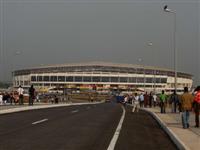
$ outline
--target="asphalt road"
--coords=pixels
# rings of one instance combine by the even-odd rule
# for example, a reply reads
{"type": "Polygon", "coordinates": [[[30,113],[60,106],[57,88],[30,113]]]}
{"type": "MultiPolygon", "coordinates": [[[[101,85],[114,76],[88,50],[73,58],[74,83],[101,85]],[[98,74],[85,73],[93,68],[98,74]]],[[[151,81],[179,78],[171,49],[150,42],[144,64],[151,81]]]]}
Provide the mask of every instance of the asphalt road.
{"type": "Polygon", "coordinates": [[[123,123],[123,127],[120,133],[116,146],[115,150],[166,150],[175,150],[178,148],[172,142],[169,138],[167,134],[161,128],[159,124],[155,121],[151,115],[146,112],[142,111],[131,113],[132,107],[127,107],[126,110],[126,116],[123,123]]]}
{"type": "MultiPolygon", "coordinates": [[[[0,150],[106,150],[112,138],[122,114],[122,110],[120,104],[112,103],[106,103],[104,104],[75,106],[45,109],[14,113],[4,115],[0,115],[0,150]]],[[[119,138],[116,145],[116,150],[141,149],[168,149],[172,150],[176,148],[166,135],[160,128],[153,118],[144,112],[140,112],[137,114],[133,114],[130,112],[130,108],[126,108],[126,115],[119,138]],[[143,145],[147,144],[147,146],[143,145]]]]}

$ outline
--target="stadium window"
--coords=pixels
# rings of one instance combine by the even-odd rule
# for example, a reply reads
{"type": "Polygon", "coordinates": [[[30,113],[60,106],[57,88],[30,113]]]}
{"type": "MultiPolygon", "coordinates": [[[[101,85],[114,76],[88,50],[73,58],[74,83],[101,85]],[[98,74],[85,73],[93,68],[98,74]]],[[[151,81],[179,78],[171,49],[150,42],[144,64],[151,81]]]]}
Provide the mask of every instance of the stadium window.
{"type": "Polygon", "coordinates": [[[146,78],[146,83],[152,83],[153,81],[153,79],[151,78],[146,78]]]}
{"type": "Polygon", "coordinates": [[[140,74],[144,74],[144,68],[137,68],[137,73],[140,74]]]}
{"type": "Polygon", "coordinates": [[[154,72],[154,70],[149,69],[145,69],[145,74],[153,74],[154,72]]]}
{"type": "Polygon", "coordinates": [[[136,70],[136,69],[131,68],[131,70],[130,68],[128,72],[133,73],[137,73],[136,70]]]}
{"type": "Polygon", "coordinates": [[[149,87],[149,88],[153,86],[151,85],[145,85],[145,87],[149,87]]]}
{"type": "Polygon", "coordinates": [[[57,76],[51,76],[50,79],[52,81],[57,81],[57,76]]]}
{"type": "Polygon", "coordinates": [[[108,77],[102,77],[102,80],[100,81],[105,82],[110,82],[110,78],[108,77]]]}
{"type": "Polygon", "coordinates": [[[96,76],[92,77],[92,82],[100,82],[101,77],[100,79],[100,77],[94,77],[96,76]]]}
{"type": "Polygon", "coordinates": [[[83,79],[84,82],[91,82],[91,77],[89,76],[84,76],[83,79]]]}
{"type": "Polygon", "coordinates": [[[65,76],[58,76],[58,81],[61,82],[65,82],[65,76]]]}
{"type": "Polygon", "coordinates": [[[43,77],[41,76],[37,76],[37,81],[43,81],[43,77]]]}
{"type": "Polygon", "coordinates": [[[161,78],[161,83],[166,83],[167,82],[167,78],[161,78]]]}
{"type": "Polygon", "coordinates": [[[36,76],[31,76],[31,81],[36,81],[36,76]]]}
{"type": "Polygon", "coordinates": [[[111,77],[111,82],[118,82],[119,80],[119,78],[117,77],[111,77]]]}
{"type": "Polygon", "coordinates": [[[137,80],[137,83],[144,83],[144,78],[139,77],[135,80],[137,80]]]}
{"type": "Polygon", "coordinates": [[[36,83],[32,83],[33,86],[38,86],[38,84],[36,83]]]}
{"type": "Polygon", "coordinates": [[[31,83],[28,81],[24,81],[24,85],[29,85],[31,83]]]}
{"type": "Polygon", "coordinates": [[[144,83],[144,78],[137,78],[137,83],[144,83]]]}
{"type": "Polygon", "coordinates": [[[161,83],[160,80],[160,78],[156,78],[156,83],[161,83]]]}
{"type": "Polygon", "coordinates": [[[73,76],[66,76],[66,81],[71,82],[73,82],[73,76]]]}
{"type": "Polygon", "coordinates": [[[82,82],[82,76],[75,76],[75,82],[82,82]]]}
{"type": "Polygon", "coordinates": [[[49,81],[49,76],[45,76],[43,77],[44,81],[49,81]]]}
{"type": "Polygon", "coordinates": [[[128,78],[126,77],[120,77],[119,80],[120,78],[120,82],[128,82],[128,78]]]}
{"type": "Polygon", "coordinates": [[[129,77],[129,81],[128,82],[132,83],[136,83],[136,78],[134,77],[129,77]]]}

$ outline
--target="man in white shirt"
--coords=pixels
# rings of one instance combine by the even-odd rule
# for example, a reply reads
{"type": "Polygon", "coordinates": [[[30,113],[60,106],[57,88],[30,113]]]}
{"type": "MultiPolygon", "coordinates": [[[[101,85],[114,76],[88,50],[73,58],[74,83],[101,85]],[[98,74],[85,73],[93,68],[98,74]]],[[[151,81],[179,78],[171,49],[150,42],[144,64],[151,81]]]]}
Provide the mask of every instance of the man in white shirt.
{"type": "Polygon", "coordinates": [[[19,105],[23,105],[24,104],[23,101],[23,97],[24,89],[20,86],[22,85],[20,85],[17,91],[18,91],[19,99],[19,105]]]}
{"type": "Polygon", "coordinates": [[[138,113],[139,109],[139,97],[136,92],[135,95],[133,98],[132,103],[133,107],[132,112],[135,112],[135,108],[138,113]]]}
{"type": "Polygon", "coordinates": [[[144,96],[141,92],[139,99],[140,103],[140,107],[144,107],[144,96]]]}
{"type": "Polygon", "coordinates": [[[157,96],[154,92],[153,97],[153,104],[155,108],[157,104],[157,96]]]}
{"type": "Polygon", "coordinates": [[[127,103],[129,98],[129,97],[128,93],[124,98],[123,104],[124,104],[125,107],[127,103]]]}

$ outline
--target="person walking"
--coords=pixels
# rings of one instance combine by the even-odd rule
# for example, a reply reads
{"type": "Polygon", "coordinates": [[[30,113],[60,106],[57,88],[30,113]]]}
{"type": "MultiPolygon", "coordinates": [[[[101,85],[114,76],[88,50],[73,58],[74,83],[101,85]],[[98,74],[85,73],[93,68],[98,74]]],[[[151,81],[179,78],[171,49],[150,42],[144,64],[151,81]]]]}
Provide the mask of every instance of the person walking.
{"type": "Polygon", "coordinates": [[[164,91],[165,90],[162,90],[162,94],[161,92],[159,99],[160,97],[160,103],[161,113],[166,113],[166,105],[167,97],[164,91]]]}
{"type": "Polygon", "coordinates": [[[140,108],[144,107],[144,96],[142,92],[139,97],[140,107],[140,108]]]}
{"type": "Polygon", "coordinates": [[[149,96],[147,92],[144,94],[144,107],[146,108],[148,104],[149,96]]]}
{"type": "Polygon", "coordinates": [[[188,88],[189,87],[184,87],[184,92],[181,96],[180,100],[182,113],[182,124],[184,129],[189,128],[189,123],[190,111],[192,110],[192,106],[193,100],[194,99],[193,95],[189,93],[188,88]]]}
{"type": "Polygon", "coordinates": [[[33,105],[34,97],[35,99],[35,89],[32,84],[31,87],[29,89],[29,105],[33,105]]]}
{"type": "Polygon", "coordinates": [[[129,99],[129,95],[128,94],[124,97],[123,104],[125,107],[129,99]]]}
{"type": "Polygon", "coordinates": [[[24,90],[21,85],[20,85],[17,91],[19,96],[19,105],[23,105],[24,104],[23,97],[24,90]]]}
{"type": "Polygon", "coordinates": [[[151,91],[150,93],[149,96],[149,102],[148,102],[150,109],[152,106],[153,96],[151,91]]]}
{"type": "Polygon", "coordinates": [[[133,107],[132,112],[135,112],[135,109],[138,113],[139,109],[139,96],[137,94],[136,92],[133,98],[132,103],[133,107]]]}
{"type": "Polygon", "coordinates": [[[197,92],[195,95],[193,103],[193,109],[195,113],[195,127],[198,128],[199,128],[199,119],[200,105],[200,86],[198,86],[195,90],[195,92],[197,92]]]}
{"type": "Polygon", "coordinates": [[[156,107],[157,103],[157,96],[154,92],[153,97],[153,106],[156,107]]]}
{"type": "Polygon", "coordinates": [[[176,113],[177,107],[179,104],[179,98],[175,90],[173,90],[173,92],[170,97],[170,101],[172,108],[172,113],[176,113]]]}
{"type": "Polygon", "coordinates": [[[56,94],[54,98],[55,104],[58,104],[58,98],[56,94]]]}

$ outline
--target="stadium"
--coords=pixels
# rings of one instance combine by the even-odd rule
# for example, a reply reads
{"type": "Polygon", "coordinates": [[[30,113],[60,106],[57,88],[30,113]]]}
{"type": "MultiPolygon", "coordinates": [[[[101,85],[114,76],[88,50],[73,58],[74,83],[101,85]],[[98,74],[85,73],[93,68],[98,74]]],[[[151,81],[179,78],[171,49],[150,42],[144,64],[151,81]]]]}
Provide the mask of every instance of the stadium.
{"type": "MultiPolygon", "coordinates": [[[[141,65],[125,64],[112,63],[100,62],[90,62],[88,63],[78,63],[57,65],[45,66],[36,67],[27,69],[15,70],[13,73],[13,83],[14,87],[18,87],[20,85],[25,88],[28,88],[32,84],[39,90],[47,91],[54,88],[58,88],[69,89],[71,88],[83,90],[85,89],[106,90],[127,90],[154,91],[159,92],[162,90],[170,91],[174,89],[174,79],[175,73],[173,70],[155,67],[145,66],[141,65]]],[[[177,75],[177,91],[180,91],[186,86],[190,88],[192,87],[193,80],[192,79],[192,75],[186,73],[178,72],[177,75]]]]}

